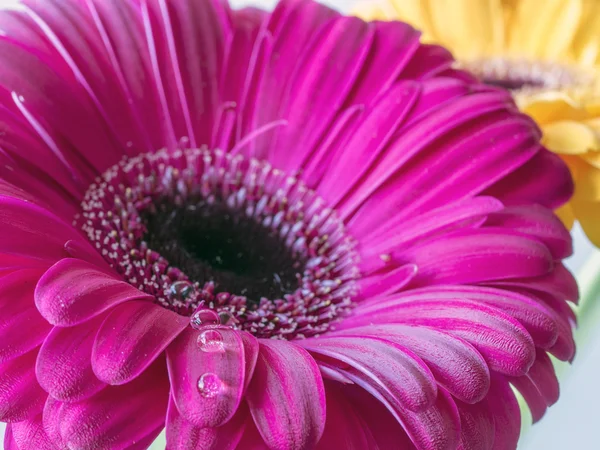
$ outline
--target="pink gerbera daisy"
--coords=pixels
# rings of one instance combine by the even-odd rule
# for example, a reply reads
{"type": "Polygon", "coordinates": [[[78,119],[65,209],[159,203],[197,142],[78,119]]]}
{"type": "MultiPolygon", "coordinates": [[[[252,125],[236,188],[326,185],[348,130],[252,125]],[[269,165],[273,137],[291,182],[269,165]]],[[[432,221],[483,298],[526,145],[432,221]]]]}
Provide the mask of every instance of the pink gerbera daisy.
{"type": "Polygon", "coordinates": [[[548,353],[566,361],[573,357],[572,312],[567,302],[577,300],[577,285],[560,261],[571,253],[571,237],[551,211],[569,198],[573,187],[566,167],[539,144],[539,131],[529,118],[519,113],[507,92],[479,84],[467,74],[452,69],[452,57],[440,47],[420,45],[418,32],[403,23],[364,23],[307,0],[283,0],[271,15],[255,9],[233,11],[221,0],[26,0],[5,6],[0,17],[0,420],[9,422],[5,439],[7,449],[143,449],[165,428],[168,449],[436,449],[515,449],[521,418],[511,384],[525,396],[535,420],[558,398],[558,385],[548,353]]]}

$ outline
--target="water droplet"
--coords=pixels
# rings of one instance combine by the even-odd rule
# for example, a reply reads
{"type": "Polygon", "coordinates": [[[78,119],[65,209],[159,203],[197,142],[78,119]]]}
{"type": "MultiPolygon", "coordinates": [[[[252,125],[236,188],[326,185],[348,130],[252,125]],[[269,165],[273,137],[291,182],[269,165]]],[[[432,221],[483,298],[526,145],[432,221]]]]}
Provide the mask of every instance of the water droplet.
{"type": "Polygon", "coordinates": [[[218,330],[214,329],[210,329],[202,332],[199,336],[197,341],[198,343],[198,347],[203,351],[209,353],[213,353],[222,352],[225,350],[224,347],[223,336],[218,330]]]}
{"type": "Polygon", "coordinates": [[[190,325],[195,329],[199,330],[203,327],[209,325],[218,325],[220,321],[219,317],[216,312],[207,308],[201,307],[192,314],[190,321],[190,325]]]}
{"type": "Polygon", "coordinates": [[[169,290],[169,296],[174,299],[179,300],[185,300],[193,293],[195,289],[192,283],[185,281],[175,281],[171,286],[169,290]]]}
{"type": "Polygon", "coordinates": [[[204,373],[198,380],[198,390],[201,395],[206,398],[213,398],[221,393],[224,387],[223,383],[219,376],[213,373],[204,373]]]}
{"type": "Polygon", "coordinates": [[[238,321],[232,314],[226,311],[222,311],[218,313],[219,320],[222,325],[231,326],[235,325],[238,321]]]}

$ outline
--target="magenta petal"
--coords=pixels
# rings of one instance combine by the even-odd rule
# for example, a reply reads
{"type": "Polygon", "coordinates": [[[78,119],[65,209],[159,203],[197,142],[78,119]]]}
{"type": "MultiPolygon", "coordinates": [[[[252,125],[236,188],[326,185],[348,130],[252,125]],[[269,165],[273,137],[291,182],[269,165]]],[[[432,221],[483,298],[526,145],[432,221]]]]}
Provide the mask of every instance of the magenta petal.
{"type": "Polygon", "coordinates": [[[62,406],[62,402],[50,396],[48,396],[43,410],[42,419],[43,428],[51,441],[61,448],[65,447],[60,431],[60,410],[62,406]]]}
{"type": "Polygon", "coordinates": [[[37,347],[41,344],[52,327],[39,313],[34,304],[34,290],[38,279],[42,272],[38,270],[18,270],[0,278],[0,326],[0,364],[30,351],[37,347]],[[28,330],[24,334],[23,330],[28,330]]]}
{"type": "Polygon", "coordinates": [[[371,387],[379,392],[400,408],[405,408],[415,411],[421,411],[426,409],[434,403],[437,393],[437,387],[435,379],[427,366],[418,356],[402,345],[378,338],[349,336],[337,337],[322,336],[318,339],[309,339],[300,343],[318,358],[321,355],[334,360],[346,376],[353,374],[352,381],[365,388],[371,387]]]}
{"type": "Polygon", "coordinates": [[[571,255],[573,251],[572,240],[568,231],[557,216],[553,214],[551,210],[545,208],[538,205],[529,205],[527,206],[511,207],[491,215],[486,223],[486,227],[495,227],[499,230],[508,228],[535,238],[546,245],[551,252],[554,258],[558,260],[563,259],[571,255]]]}
{"type": "Polygon", "coordinates": [[[401,424],[385,404],[381,403],[379,399],[375,398],[371,394],[356,386],[345,386],[340,389],[342,396],[350,401],[355,412],[366,426],[376,444],[372,450],[388,450],[409,449],[414,450],[414,446],[407,435],[401,424]]]}
{"type": "Polygon", "coordinates": [[[9,422],[19,422],[33,417],[42,411],[47,395],[37,382],[34,369],[35,361],[37,354],[37,349],[1,365],[0,366],[0,421],[9,422]]]}
{"type": "Polygon", "coordinates": [[[437,240],[433,240],[402,253],[402,258],[419,266],[419,284],[439,284],[443,283],[462,284],[491,281],[502,279],[540,276],[549,273],[553,267],[553,257],[547,248],[536,240],[507,232],[497,232],[481,230],[445,236],[437,240]]]}
{"type": "Polygon", "coordinates": [[[416,326],[422,326],[440,330],[458,337],[472,344],[485,359],[492,370],[515,376],[524,375],[534,362],[535,356],[534,342],[523,326],[513,318],[500,310],[474,301],[449,299],[438,300],[435,294],[421,293],[422,294],[407,292],[392,299],[373,302],[360,308],[360,314],[356,313],[341,323],[347,328],[374,323],[395,323],[416,326]]]}
{"type": "Polygon", "coordinates": [[[42,417],[40,415],[30,420],[11,424],[11,431],[15,449],[58,450],[59,448],[56,444],[52,442],[50,438],[46,433],[42,425],[42,417]]]}
{"type": "Polygon", "coordinates": [[[488,403],[486,399],[476,404],[467,404],[457,401],[457,405],[460,416],[461,428],[461,442],[458,450],[490,450],[493,448],[495,429],[493,414],[490,412],[488,403]]]}
{"type": "Polygon", "coordinates": [[[39,383],[52,397],[64,401],[78,401],[89,397],[105,387],[105,383],[97,379],[93,372],[91,363],[92,349],[96,334],[104,318],[101,316],[83,324],[67,328],[54,327],[43,344],[38,355],[36,365],[36,372],[39,383]]]}
{"type": "Polygon", "coordinates": [[[258,429],[268,447],[274,450],[302,450],[314,447],[323,433],[326,414],[326,405],[323,381],[316,363],[312,357],[303,349],[291,342],[272,340],[261,340],[259,354],[253,379],[248,389],[247,398],[251,414],[258,429]]]}
{"type": "Polygon", "coordinates": [[[252,361],[247,361],[245,341],[242,337],[243,333],[224,326],[216,326],[197,331],[190,328],[182,333],[167,349],[167,357],[173,400],[184,419],[199,427],[215,427],[225,424],[233,417],[239,406],[245,390],[246,377],[250,377],[253,370],[252,361]]]}
{"type": "Polygon", "coordinates": [[[504,450],[517,448],[517,443],[519,439],[521,428],[521,417],[520,408],[514,393],[511,388],[507,380],[501,376],[493,376],[491,382],[490,391],[487,399],[490,411],[493,415],[495,432],[493,450],[504,450]]]}
{"type": "Polygon", "coordinates": [[[237,446],[243,434],[249,419],[248,415],[247,406],[241,405],[233,418],[224,425],[217,428],[203,428],[185,420],[180,414],[172,398],[170,399],[167,415],[166,436],[167,443],[166,448],[169,450],[187,450],[191,449],[212,450],[234,450],[237,446]]]}
{"type": "Polygon", "coordinates": [[[546,150],[542,150],[521,167],[508,175],[490,188],[486,193],[495,196],[507,204],[514,204],[519,205],[536,203],[552,209],[557,208],[569,200],[573,193],[574,187],[570,172],[566,165],[561,161],[560,157],[546,150]]]}
{"type": "Polygon", "coordinates": [[[109,384],[116,385],[127,383],[144,371],[189,324],[189,318],[177,314],[157,305],[144,301],[132,301],[116,306],[108,315],[99,330],[94,343],[91,363],[95,374],[100,379],[109,384]]]}
{"type": "Polygon", "coordinates": [[[107,274],[88,262],[74,259],[63,259],[50,268],[40,279],[35,291],[35,299],[39,312],[51,323],[58,326],[72,326],[86,321],[114,306],[127,301],[137,299],[154,299],[149,295],[141,292],[129,284],[107,274]]]}
{"type": "Polygon", "coordinates": [[[0,247],[3,253],[25,256],[53,261],[65,256],[64,245],[68,240],[81,240],[80,234],[69,224],[65,222],[49,211],[34,204],[8,197],[0,197],[0,222],[4,225],[0,234],[0,247]]]}
{"type": "Polygon", "coordinates": [[[348,401],[334,383],[330,383],[326,385],[327,407],[327,418],[324,433],[317,447],[318,450],[329,450],[337,448],[348,450],[377,450],[378,447],[366,423],[364,423],[352,404],[348,401]]]}
{"type": "Polygon", "coordinates": [[[157,364],[126,385],[106,388],[94,396],[82,402],[74,403],[62,403],[58,417],[44,418],[46,423],[51,420],[58,420],[61,435],[66,447],[71,448],[108,448],[116,450],[124,450],[156,433],[164,424],[167,406],[169,384],[161,364],[157,364]]]}
{"type": "Polygon", "coordinates": [[[8,423],[5,427],[4,440],[3,442],[4,446],[4,450],[19,450],[15,441],[14,442],[14,438],[12,430],[12,425],[8,423]]]}
{"type": "MultiPolygon", "coordinates": [[[[447,390],[455,397],[467,403],[474,403],[479,401],[488,393],[490,373],[486,362],[479,352],[467,342],[459,338],[434,329],[399,325],[373,325],[354,329],[350,328],[335,334],[371,336],[376,336],[406,347],[425,362],[439,384],[447,390]]],[[[356,314],[361,314],[359,309],[356,314]]]]}

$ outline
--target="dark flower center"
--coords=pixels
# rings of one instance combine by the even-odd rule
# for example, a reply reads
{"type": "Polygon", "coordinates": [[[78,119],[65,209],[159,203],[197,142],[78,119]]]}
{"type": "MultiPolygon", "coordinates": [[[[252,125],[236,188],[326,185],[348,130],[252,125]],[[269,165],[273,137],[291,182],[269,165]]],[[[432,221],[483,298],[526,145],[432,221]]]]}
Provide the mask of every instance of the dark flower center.
{"type": "Polygon", "coordinates": [[[82,213],[75,218],[75,224],[81,228],[109,264],[131,284],[155,297],[157,303],[180,314],[190,316],[200,307],[228,317],[227,323],[261,337],[297,338],[324,333],[335,320],[348,312],[356,295],[357,259],[353,241],[346,234],[343,224],[319,196],[301,182],[262,162],[207,149],[189,149],[172,152],[163,151],[125,160],[110,169],[89,188],[82,204],[82,213]]]}
{"type": "Polygon", "coordinates": [[[571,88],[579,86],[587,86],[593,82],[593,77],[581,69],[554,63],[513,58],[499,58],[479,59],[459,62],[459,67],[475,74],[483,83],[493,86],[499,87],[516,92],[523,91],[533,91],[545,89],[554,89],[571,88]]]}
{"type": "Polygon", "coordinates": [[[177,206],[167,200],[159,203],[154,213],[145,213],[142,219],[147,229],[144,238],[148,245],[181,270],[192,280],[209,280],[214,283],[216,292],[233,292],[245,296],[252,304],[257,304],[261,298],[275,299],[294,292],[299,286],[299,277],[306,264],[306,258],[303,254],[292,251],[278,234],[270,230],[236,210],[232,210],[222,203],[210,204],[201,198],[189,202],[184,206],[177,206]]]}

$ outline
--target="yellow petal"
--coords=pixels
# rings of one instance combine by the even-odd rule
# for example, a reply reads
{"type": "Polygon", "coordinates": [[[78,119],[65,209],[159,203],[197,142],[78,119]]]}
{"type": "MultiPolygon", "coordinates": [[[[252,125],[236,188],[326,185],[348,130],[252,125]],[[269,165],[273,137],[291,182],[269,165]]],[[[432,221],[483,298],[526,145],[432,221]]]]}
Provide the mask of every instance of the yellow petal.
{"type": "Polygon", "coordinates": [[[574,224],[575,220],[575,214],[572,207],[570,203],[567,203],[555,211],[557,215],[561,220],[567,229],[571,230],[574,224]]]}
{"type": "Polygon", "coordinates": [[[543,126],[543,144],[550,150],[556,153],[571,155],[577,155],[600,149],[600,139],[593,129],[585,124],[580,122],[570,121],[558,121],[543,126]]]}
{"type": "Polygon", "coordinates": [[[510,51],[516,55],[555,58],[560,55],[567,53],[578,29],[579,24],[583,13],[582,0],[547,0],[542,2],[538,0],[521,0],[518,4],[513,19],[509,43],[510,51]]]}
{"type": "Polygon", "coordinates": [[[525,96],[519,98],[519,106],[521,110],[532,117],[538,124],[543,125],[554,122],[565,120],[580,121],[589,119],[590,113],[581,105],[564,92],[556,91],[542,93],[525,96]]]}
{"type": "Polygon", "coordinates": [[[572,170],[572,174],[575,181],[575,190],[574,199],[577,201],[593,202],[600,201],[600,169],[593,166],[579,157],[576,163],[569,162],[569,167],[576,166],[572,170]]]}
{"type": "Polygon", "coordinates": [[[582,19],[572,45],[573,58],[580,63],[586,65],[596,65],[600,64],[600,2],[592,0],[583,2],[583,8],[582,19]]]}
{"type": "MultiPolygon", "coordinates": [[[[471,59],[480,57],[493,51],[502,51],[504,40],[504,25],[501,0],[452,0],[452,2],[434,1],[429,2],[429,12],[435,35],[439,42],[448,47],[461,59],[471,59]]],[[[403,4],[411,1],[402,0],[403,4]]]]}
{"type": "Polygon", "coordinates": [[[596,247],[600,247],[600,202],[577,202],[573,201],[572,206],[573,210],[585,233],[590,240],[596,247]]]}

